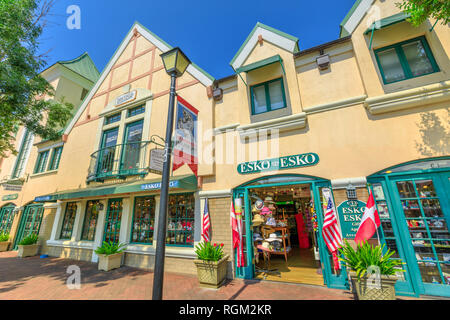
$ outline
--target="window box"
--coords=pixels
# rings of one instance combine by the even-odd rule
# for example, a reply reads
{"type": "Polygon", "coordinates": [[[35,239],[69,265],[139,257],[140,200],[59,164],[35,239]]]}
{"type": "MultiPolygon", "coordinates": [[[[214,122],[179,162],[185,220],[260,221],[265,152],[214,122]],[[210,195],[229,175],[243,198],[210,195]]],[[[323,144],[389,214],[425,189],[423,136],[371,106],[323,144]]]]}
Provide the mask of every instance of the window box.
{"type": "Polygon", "coordinates": [[[270,81],[255,85],[250,87],[251,99],[252,115],[262,114],[263,113],[281,109],[288,107],[287,106],[283,78],[279,78],[270,81]]]}
{"type": "Polygon", "coordinates": [[[386,47],[378,49],[374,51],[377,62],[384,84],[388,84],[422,76],[440,71],[429,46],[424,36],[402,42],[386,47]]]}

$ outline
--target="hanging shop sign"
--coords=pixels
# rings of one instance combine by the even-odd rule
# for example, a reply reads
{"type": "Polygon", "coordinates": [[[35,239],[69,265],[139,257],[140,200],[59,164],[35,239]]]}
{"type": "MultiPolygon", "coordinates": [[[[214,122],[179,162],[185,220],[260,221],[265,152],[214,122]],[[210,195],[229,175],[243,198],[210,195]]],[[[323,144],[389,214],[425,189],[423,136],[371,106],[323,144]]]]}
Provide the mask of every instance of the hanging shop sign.
{"type": "Polygon", "coordinates": [[[149,171],[156,174],[162,174],[164,161],[164,154],[165,150],[163,149],[154,149],[150,150],[150,158],[149,171]]]}
{"type": "Polygon", "coordinates": [[[129,92],[118,97],[114,100],[114,106],[116,107],[121,105],[135,100],[137,95],[137,91],[135,90],[130,92],[129,92]]]}
{"type": "Polygon", "coordinates": [[[339,219],[343,238],[348,239],[354,239],[355,237],[365,211],[366,203],[362,201],[356,200],[349,200],[343,202],[337,207],[337,211],[339,215],[339,219]]]}
{"type": "Polygon", "coordinates": [[[11,195],[6,195],[2,197],[2,201],[9,201],[18,199],[18,196],[20,195],[16,194],[9,194],[11,195]]]}
{"type": "Polygon", "coordinates": [[[319,161],[319,156],[314,153],[308,153],[304,154],[294,155],[277,158],[262,160],[247,162],[239,164],[237,168],[239,174],[249,174],[270,171],[274,171],[294,168],[317,165],[319,161]]]}

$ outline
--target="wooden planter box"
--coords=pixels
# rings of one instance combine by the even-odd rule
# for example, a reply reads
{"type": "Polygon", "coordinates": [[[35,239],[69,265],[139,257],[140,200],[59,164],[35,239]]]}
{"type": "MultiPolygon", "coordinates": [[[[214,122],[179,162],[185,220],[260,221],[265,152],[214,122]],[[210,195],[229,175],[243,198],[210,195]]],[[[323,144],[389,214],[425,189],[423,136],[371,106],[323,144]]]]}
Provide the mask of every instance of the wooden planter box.
{"type": "Polygon", "coordinates": [[[0,242],[0,252],[2,252],[7,251],[10,244],[10,242],[8,241],[4,241],[6,242],[0,242]]]}
{"type": "Polygon", "coordinates": [[[194,264],[196,265],[198,278],[201,287],[214,288],[218,288],[224,283],[226,279],[227,269],[227,262],[230,255],[225,255],[222,259],[216,262],[212,261],[194,260],[194,264]]]}
{"type": "Polygon", "coordinates": [[[350,272],[350,276],[352,281],[352,284],[355,289],[358,299],[359,300],[396,300],[395,293],[395,284],[397,280],[397,276],[389,276],[381,275],[381,286],[377,288],[371,282],[367,283],[367,274],[358,281],[358,280],[355,272],[350,272]]]}
{"type": "Polygon", "coordinates": [[[108,271],[122,267],[121,266],[121,265],[123,253],[121,252],[122,253],[118,253],[110,255],[98,254],[99,259],[98,264],[98,270],[108,271]]]}
{"type": "Polygon", "coordinates": [[[18,245],[18,257],[23,258],[27,257],[36,256],[38,253],[39,248],[39,244],[35,244],[33,245],[18,245]]]}

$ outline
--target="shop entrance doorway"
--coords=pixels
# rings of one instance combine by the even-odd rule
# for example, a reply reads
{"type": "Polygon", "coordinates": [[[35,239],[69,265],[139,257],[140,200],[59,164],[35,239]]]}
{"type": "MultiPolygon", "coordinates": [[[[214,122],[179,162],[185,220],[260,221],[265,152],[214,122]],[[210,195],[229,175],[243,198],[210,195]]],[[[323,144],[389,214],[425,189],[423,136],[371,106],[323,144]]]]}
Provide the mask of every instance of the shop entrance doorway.
{"type": "Polygon", "coordinates": [[[44,210],[43,204],[30,204],[24,208],[24,211],[20,220],[19,226],[16,237],[14,241],[13,250],[18,250],[18,244],[26,237],[32,234],[39,234],[41,224],[44,210]]]}
{"type": "Polygon", "coordinates": [[[324,202],[323,189],[328,189],[332,195],[330,182],[316,177],[291,175],[278,175],[258,179],[247,183],[234,190],[234,199],[242,198],[244,230],[243,239],[245,244],[244,253],[246,263],[244,267],[236,268],[236,277],[248,279],[256,279],[329,286],[327,287],[343,289],[348,287],[346,269],[337,271],[333,269],[332,258],[323,240],[321,233],[324,214],[322,204],[324,202]]]}

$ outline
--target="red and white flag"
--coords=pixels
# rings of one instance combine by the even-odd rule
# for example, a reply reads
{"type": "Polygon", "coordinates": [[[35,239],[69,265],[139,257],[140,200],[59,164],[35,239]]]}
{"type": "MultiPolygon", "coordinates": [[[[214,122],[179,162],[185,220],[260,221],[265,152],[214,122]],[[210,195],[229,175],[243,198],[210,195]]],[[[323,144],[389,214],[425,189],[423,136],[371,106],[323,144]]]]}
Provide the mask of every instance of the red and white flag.
{"type": "Polygon", "coordinates": [[[381,223],[380,220],[379,215],[375,206],[375,202],[371,191],[369,197],[366,208],[359,227],[357,233],[355,237],[355,242],[360,244],[365,241],[369,239],[374,235],[381,223]]]}
{"type": "Polygon", "coordinates": [[[210,219],[208,207],[208,201],[209,200],[205,199],[205,204],[203,217],[203,221],[202,236],[204,240],[204,241],[209,242],[210,240],[210,219]]]}
{"type": "Polygon", "coordinates": [[[243,250],[242,235],[242,228],[243,228],[241,215],[239,214],[242,212],[236,212],[234,207],[233,200],[231,204],[230,215],[230,222],[232,229],[232,233],[233,249],[237,249],[237,267],[245,267],[245,262],[243,250]]]}

